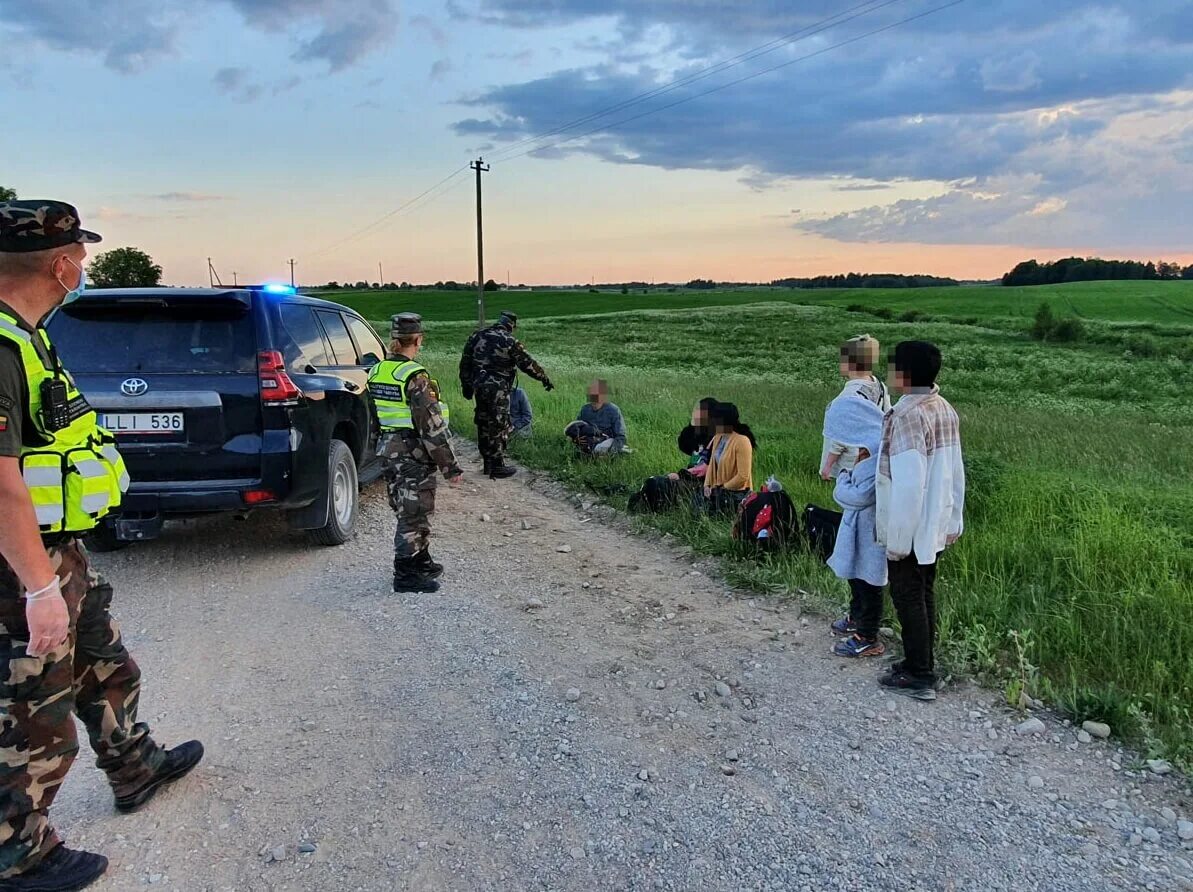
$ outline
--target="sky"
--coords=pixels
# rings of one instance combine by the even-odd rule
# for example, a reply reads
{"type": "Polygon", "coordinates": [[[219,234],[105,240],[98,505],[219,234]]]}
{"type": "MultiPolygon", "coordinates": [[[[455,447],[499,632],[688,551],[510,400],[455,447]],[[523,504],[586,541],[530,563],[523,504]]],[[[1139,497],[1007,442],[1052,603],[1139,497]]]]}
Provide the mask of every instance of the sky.
{"type": "Polygon", "coordinates": [[[208,257],[225,283],[286,280],[292,258],[299,283],[476,279],[475,179],[467,164],[482,155],[492,167],[484,176],[486,276],[513,283],[718,280],[748,281],[852,271],[930,273],[968,279],[996,277],[1022,259],[1085,255],[1193,261],[1193,2],[1169,0],[404,0],[0,0],[0,182],[25,197],[69,200],[105,239],[102,249],[132,244],[152,254],[172,285],[206,283],[208,257]]]}

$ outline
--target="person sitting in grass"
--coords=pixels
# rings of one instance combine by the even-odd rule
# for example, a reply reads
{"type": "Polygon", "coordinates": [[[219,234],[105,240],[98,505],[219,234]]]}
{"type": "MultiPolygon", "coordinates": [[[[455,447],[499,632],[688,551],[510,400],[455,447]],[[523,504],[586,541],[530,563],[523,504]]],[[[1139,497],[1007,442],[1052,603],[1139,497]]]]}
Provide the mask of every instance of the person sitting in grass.
{"type": "MultiPolygon", "coordinates": [[[[839,353],[840,372],[847,382],[840,396],[867,400],[875,405],[884,413],[890,409],[890,399],[886,386],[873,373],[879,357],[879,342],[867,334],[848,339],[841,347],[839,353]]],[[[850,469],[858,462],[857,449],[835,441],[826,432],[820,465],[820,473],[823,480],[833,480],[838,469],[850,469]]]]}
{"type": "Polygon", "coordinates": [[[516,386],[511,392],[510,407],[512,430],[513,437],[528,438],[532,435],[533,411],[527,395],[524,389],[516,386]]]}
{"type": "Polygon", "coordinates": [[[884,420],[876,487],[876,536],[887,552],[890,592],[902,629],[904,657],[879,679],[881,685],[920,700],[936,700],[934,651],[937,623],[935,584],[938,557],[962,534],[965,491],[965,477],[957,412],[940,394],[936,381],[942,362],[940,349],[926,341],[905,341],[895,347],[891,365],[892,388],[903,395],[884,420]]]}
{"type": "Polygon", "coordinates": [[[611,456],[630,452],[627,446],[627,432],[623,416],[618,406],[608,400],[609,392],[608,382],[598,378],[590,384],[588,390],[588,402],[581,408],[577,420],[567,426],[565,433],[583,455],[594,456],[611,456]]]}
{"type": "Polygon", "coordinates": [[[702,491],[703,499],[699,506],[708,514],[733,514],[753,489],[753,454],[756,447],[756,440],[749,426],[741,422],[738,407],[731,403],[717,403],[710,412],[710,418],[715,434],[709,446],[709,461],[702,491]]]}
{"type": "Polygon", "coordinates": [[[691,423],[680,432],[677,442],[680,451],[687,459],[687,466],[683,469],[668,475],[669,479],[684,484],[694,484],[703,479],[706,473],[709,459],[709,446],[715,433],[711,425],[710,412],[717,402],[714,398],[706,397],[698,402],[692,412],[691,423]]]}
{"type": "Polygon", "coordinates": [[[875,531],[876,477],[884,414],[873,402],[846,393],[830,403],[825,418],[826,437],[847,447],[857,459],[853,469],[839,469],[834,498],[844,511],[833,552],[827,563],[837,576],[848,581],[851,597],[848,616],[832,623],[832,631],[845,637],[833,648],[836,655],[853,658],[879,656],[885,652],[879,633],[883,604],[883,591],[888,575],[885,548],[877,542],[875,531]]]}

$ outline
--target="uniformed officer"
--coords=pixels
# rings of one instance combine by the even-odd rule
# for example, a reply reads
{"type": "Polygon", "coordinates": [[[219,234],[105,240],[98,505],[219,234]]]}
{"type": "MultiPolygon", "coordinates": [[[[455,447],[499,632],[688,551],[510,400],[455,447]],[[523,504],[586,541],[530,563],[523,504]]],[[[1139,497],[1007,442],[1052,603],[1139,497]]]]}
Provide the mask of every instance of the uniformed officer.
{"type": "Polygon", "coordinates": [[[0,890],[79,890],[101,876],[109,862],[101,855],[67,849],[51,825],[48,811],[78,751],[75,716],[85,725],[100,768],[106,772],[119,811],[132,811],[147,803],[162,786],[187,774],[202,759],[203,746],[195,740],[168,751],[153,740],[148,725],[137,722],[140,674],[109,611],[113,590],[92,568],[80,538],[118,505],[129,480],[113,440],[59,361],[42,323],[53,309],[78,298],[85,288],[85,245],[101,238],[81,228],[75,208],[56,201],[0,201],[0,766],[0,890]]]}
{"type": "Polygon", "coordinates": [[[440,470],[451,485],[458,485],[463,473],[450,442],[445,408],[427,370],[415,360],[425,340],[420,315],[405,312],[392,317],[389,356],[370,371],[369,388],[375,403],[383,435],[377,451],[385,460],[389,499],[397,519],[393,587],[395,592],[435,592],[440,588],[437,579],[445,569],[429,555],[430,519],[435,507],[436,472],[440,470]]]}
{"type": "Polygon", "coordinates": [[[465,344],[460,364],[460,379],[465,399],[476,399],[475,419],[478,436],[478,447],[484,461],[484,472],[494,479],[503,479],[514,475],[516,470],[505,465],[505,455],[511,430],[510,397],[518,370],[541,382],[547,391],[555,389],[546,373],[513,335],[518,323],[517,317],[513,312],[502,312],[497,323],[474,333],[465,344]]]}

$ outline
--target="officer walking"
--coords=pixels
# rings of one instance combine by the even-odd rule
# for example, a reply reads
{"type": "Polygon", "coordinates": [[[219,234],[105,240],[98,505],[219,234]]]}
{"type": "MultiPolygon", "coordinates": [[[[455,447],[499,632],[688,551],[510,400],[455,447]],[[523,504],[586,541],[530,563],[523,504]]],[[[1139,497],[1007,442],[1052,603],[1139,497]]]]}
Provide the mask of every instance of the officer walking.
{"type": "Polygon", "coordinates": [[[74,207],[55,201],[0,201],[0,766],[0,890],[81,890],[102,875],[109,864],[104,856],[67,849],[50,823],[48,811],[79,750],[74,715],[85,725],[100,768],[106,772],[119,811],[133,811],[147,803],[162,786],[187,774],[202,759],[203,746],[195,740],[168,751],[154,741],[146,724],[137,721],[141,676],[109,612],[113,590],[92,568],[80,538],[119,503],[129,481],[115,443],[59,361],[42,323],[52,309],[77,299],[85,288],[85,244],[99,242],[100,236],[82,229],[74,207]]]}
{"type": "Polygon", "coordinates": [[[426,369],[415,360],[424,342],[422,318],[413,312],[392,316],[389,357],[371,370],[368,385],[375,403],[383,436],[377,451],[385,460],[389,499],[397,519],[393,588],[395,592],[438,592],[438,579],[444,568],[429,555],[430,517],[435,508],[436,470],[440,470],[451,485],[457,485],[463,474],[450,443],[444,407],[426,369]]]}
{"type": "Polygon", "coordinates": [[[555,389],[546,373],[513,335],[518,321],[514,312],[502,312],[497,323],[474,333],[466,343],[460,363],[460,379],[465,399],[476,399],[475,418],[478,435],[478,444],[484,463],[484,472],[494,479],[504,479],[514,475],[516,470],[505,465],[505,456],[511,429],[510,398],[518,369],[542,383],[547,392],[555,389]]]}

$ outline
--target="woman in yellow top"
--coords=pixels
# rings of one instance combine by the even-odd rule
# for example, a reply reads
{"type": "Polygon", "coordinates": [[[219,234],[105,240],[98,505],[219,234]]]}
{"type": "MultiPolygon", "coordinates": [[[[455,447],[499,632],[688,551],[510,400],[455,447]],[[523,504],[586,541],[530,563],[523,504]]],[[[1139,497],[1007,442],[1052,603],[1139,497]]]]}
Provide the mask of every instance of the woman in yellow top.
{"type": "Polygon", "coordinates": [[[748,425],[741,423],[738,408],[732,403],[718,403],[709,412],[711,423],[716,433],[710,445],[710,456],[704,483],[706,510],[713,514],[733,512],[753,489],[752,463],[756,440],[748,425]]]}

